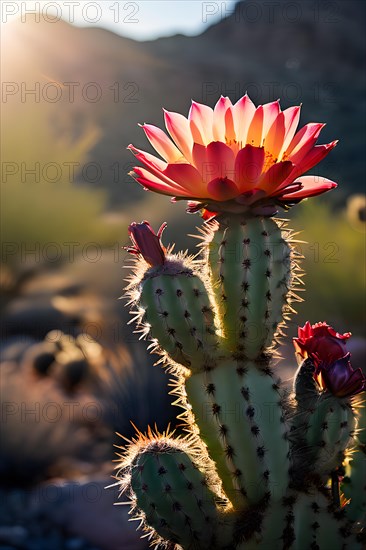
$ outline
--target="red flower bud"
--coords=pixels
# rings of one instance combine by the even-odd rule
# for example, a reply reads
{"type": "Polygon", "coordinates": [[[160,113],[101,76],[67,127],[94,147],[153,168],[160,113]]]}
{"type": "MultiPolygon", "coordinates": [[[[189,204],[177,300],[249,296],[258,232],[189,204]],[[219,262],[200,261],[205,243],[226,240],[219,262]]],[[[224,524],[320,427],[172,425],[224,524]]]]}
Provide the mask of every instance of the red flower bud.
{"type": "Polygon", "coordinates": [[[303,360],[310,358],[315,366],[314,378],[317,382],[322,390],[327,390],[337,397],[341,398],[350,397],[363,391],[366,387],[366,380],[361,369],[354,370],[351,365],[350,360],[350,355],[347,351],[346,343],[352,333],[339,334],[325,322],[312,325],[307,321],[304,327],[298,327],[298,338],[293,339],[294,346],[297,354],[303,360]]]}
{"type": "Polygon", "coordinates": [[[338,334],[334,329],[324,322],[317,323],[312,325],[307,321],[304,326],[298,328],[298,338],[294,338],[293,341],[295,347],[296,353],[300,355],[301,359],[305,359],[309,357],[313,360],[316,369],[322,364],[330,364],[345,356],[347,352],[346,341],[350,338],[351,333],[338,334]]]}
{"type": "Polygon", "coordinates": [[[144,221],[140,223],[132,222],[128,229],[130,238],[133,244],[133,247],[124,247],[127,251],[135,255],[142,256],[147,263],[151,266],[155,266],[164,264],[166,250],[161,241],[162,234],[167,224],[163,223],[156,235],[148,221],[144,221]]]}
{"type": "Polygon", "coordinates": [[[317,377],[318,382],[322,389],[326,389],[337,397],[341,398],[350,397],[359,393],[366,389],[366,380],[361,369],[353,369],[349,360],[350,358],[350,352],[342,358],[327,367],[320,369],[320,373],[317,377]]]}

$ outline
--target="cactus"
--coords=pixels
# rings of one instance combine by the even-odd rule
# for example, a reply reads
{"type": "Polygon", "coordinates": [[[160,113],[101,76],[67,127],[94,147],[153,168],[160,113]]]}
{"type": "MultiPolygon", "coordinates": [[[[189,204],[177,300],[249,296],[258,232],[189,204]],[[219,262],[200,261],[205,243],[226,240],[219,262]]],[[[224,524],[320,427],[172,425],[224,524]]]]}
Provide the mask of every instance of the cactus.
{"type": "MultiPolygon", "coordinates": [[[[340,397],[320,388],[316,378],[313,359],[308,357],[302,363],[295,378],[293,399],[284,392],[271,364],[270,347],[265,347],[263,339],[256,338],[257,358],[247,358],[246,346],[226,337],[231,325],[235,332],[241,301],[233,298],[228,316],[222,304],[222,281],[210,267],[210,259],[205,265],[183,254],[173,254],[165,249],[147,222],[129,226],[135,245],[130,251],[137,253],[137,262],[128,287],[128,292],[140,332],[151,338],[154,351],[160,351],[164,363],[175,377],[176,404],[184,408],[182,415],[188,432],[187,437],[175,439],[171,434],[150,433],[132,442],[123,456],[119,475],[124,492],[131,498],[133,512],[155,541],[167,540],[183,548],[259,548],[263,545],[273,548],[325,548],[328,530],[334,533],[334,548],[362,548],[351,528],[352,520],[338,513],[327,483],[335,470],[341,466],[349,449],[356,444],[357,407],[352,394],[340,397]],[[144,251],[159,244],[159,254],[154,257],[144,251]]],[[[205,232],[204,247],[208,259],[217,224],[208,222],[205,232]]],[[[281,288],[281,308],[286,311],[288,299],[295,296],[287,281],[285,293],[281,288]]],[[[227,285],[226,293],[240,294],[240,284],[227,285]]],[[[289,242],[282,246],[282,234],[290,235],[286,228],[278,237],[282,250],[292,250],[289,242]]],[[[266,221],[254,218],[252,232],[266,221]]],[[[238,230],[237,246],[242,250],[243,234],[238,230]]],[[[335,363],[349,365],[349,353],[335,363]]],[[[259,286],[266,293],[268,288],[259,277],[259,286]]],[[[247,219],[244,228],[253,222],[247,219]]],[[[277,279],[276,288],[282,287],[277,279]]]]}
{"type": "MultiPolygon", "coordinates": [[[[296,118],[298,110],[281,113],[277,102],[258,108],[246,130],[245,146],[243,119],[235,119],[235,108],[222,97],[213,113],[213,142],[205,116],[210,117],[208,107],[193,104],[189,119],[194,145],[190,154],[188,130],[179,115],[166,112],[166,123],[175,145],[158,129],[145,124],[145,133],[167,164],[130,146],[147,169],[135,168],[135,178],[146,188],[190,200],[189,212],[200,210],[206,221],[201,231],[201,257],[197,258],[165,248],[161,239],[165,223],[156,235],[147,221],[129,226],[132,245],[128,249],[137,259],[126,291],[138,331],[151,341],[151,348],[173,377],[173,391],[187,433],[179,437],[149,429],[145,436],[141,432],[124,448],[118,466],[117,478],[123,494],[131,500],[131,513],[154,543],[166,548],[315,550],[362,548],[365,534],[361,519],[364,503],[358,494],[360,444],[359,418],[363,411],[359,394],[366,388],[363,373],[352,368],[345,343],[351,334],[338,334],[325,323],[305,324],[294,341],[299,366],[292,393],[286,391],[275,369],[276,348],[290,314],[294,313],[292,302],[300,299],[295,291],[302,281],[294,235],[283,220],[273,219],[278,205],[284,207],[335,186],[330,181],[308,187],[308,177],[296,180],[301,163],[297,166],[300,144],[315,158],[326,154],[335,143],[313,150],[319,128],[310,128],[296,136],[288,118],[296,118]],[[217,160],[209,183],[200,183],[197,174],[204,160],[217,160]],[[224,173],[237,153],[233,180],[224,173]],[[277,134],[282,134],[283,144],[275,140],[277,134]],[[265,137],[263,128],[266,120],[269,128],[265,137]],[[220,142],[223,127],[226,144],[220,142]],[[242,136],[240,143],[233,136],[242,136]]],[[[252,110],[247,96],[238,102],[238,109],[252,110]]]]}

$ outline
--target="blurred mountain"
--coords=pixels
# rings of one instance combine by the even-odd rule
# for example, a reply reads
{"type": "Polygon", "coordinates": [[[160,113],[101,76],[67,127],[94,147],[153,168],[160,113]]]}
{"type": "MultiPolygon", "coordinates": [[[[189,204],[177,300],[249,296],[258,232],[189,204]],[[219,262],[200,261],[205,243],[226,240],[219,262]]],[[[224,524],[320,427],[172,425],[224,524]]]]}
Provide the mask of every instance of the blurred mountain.
{"type": "Polygon", "coordinates": [[[78,170],[78,180],[107,190],[110,207],[117,208],[143,197],[144,193],[127,174],[133,165],[133,156],[125,149],[131,141],[138,147],[147,148],[147,142],[137,123],[147,122],[162,125],[161,107],[188,113],[190,98],[213,105],[221,94],[230,96],[234,102],[247,91],[257,104],[281,98],[282,108],[303,102],[302,122],[323,121],[327,123],[321,142],[339,138],[341,143],[319,169],[319,173],[341,183],[334,199],[341,204],[348,194],[362,190],[365,179],[364,149],[366,145],[363,124],[365,112],[365,41],[364,26],[366,3],[358,0],[344,2],[267,0],[240,1],[233,12],[196,37],[174,36],[146,42],[137,42],[98,28],[76,28],[62,21],[52,23],[28,17],[25,23],[18,21],[5,26],[3,40],[8,47],[3,50],[3,79],[8,85],[4,108],[19,115],[19,109],[31,106],[36,99],[38,86],[39,101],[53,106],[54,116],[52,123],[55,132],[62,132],[65,125],[71,126],[76,137],[85,120],[97,125],[102,135],[93,148],[87,165],[78,170]],[[36,94],[26,94],[28,88],[36,89],[36,94]]]}

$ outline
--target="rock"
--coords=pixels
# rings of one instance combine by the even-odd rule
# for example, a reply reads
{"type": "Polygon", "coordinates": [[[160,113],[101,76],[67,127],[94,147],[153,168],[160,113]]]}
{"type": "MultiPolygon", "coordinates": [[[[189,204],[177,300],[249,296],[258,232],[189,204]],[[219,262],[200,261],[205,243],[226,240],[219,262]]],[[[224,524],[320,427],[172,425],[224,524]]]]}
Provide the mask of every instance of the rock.
{"type": "Polygon", "coordinates": [[[77,546],[81,538],[101,550],[145,550],[149,548],[148,543],[140,538],[141,534],[136,532],[136,523],[129,521],[129,506],[114,506],[118,499],[118,488],[105,488],[112,483],[109,477],[101,479],[89,480],[82,482],[69,482],[58,481],[54,483],[45,483],[35,490],[33,496],[42,514],[52,523],[67,531],[71,536],[67,543],[75,546],[67,546],[68,550],[80,550],[82,546],[77,546]]]}

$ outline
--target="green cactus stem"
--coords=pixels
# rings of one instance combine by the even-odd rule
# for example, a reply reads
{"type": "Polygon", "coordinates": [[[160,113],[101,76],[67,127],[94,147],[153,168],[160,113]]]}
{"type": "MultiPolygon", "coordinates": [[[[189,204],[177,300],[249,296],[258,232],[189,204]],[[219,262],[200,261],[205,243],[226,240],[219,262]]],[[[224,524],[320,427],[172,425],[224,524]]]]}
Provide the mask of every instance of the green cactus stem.
{"type": "Polygon", "coordinates": [[[135,312],[140,325],[140,330],[145,334],[149,333],[156,343],[155,350],[168,357],[169,362],[173,361],[178,364],[195,371],[202,370],[205,366],[214,364],[218,353],[219,336],[216,330],[213,308],[209,293],[203,281],[199,275],[197,268],[190,258],[184,255],[168,255],[165,260],[164,264],[152,267],[132,279],[129,291],[132,302],[136,303],[139,311],[135,312]]]}
{"type": "Polygon", "coordinates": [[[150,429],[148,437],[140,433],[138,439],[131,444],[123,461],[121,469],[123,476],[122,491],[129,496],[133,504],[132,516],[143,521],[146,529],[155,543],[167,540],[184,548],[216,549],[223,548],[232,539],[234,521],[227,512],[227,503],[218,497],[208,469],[204,474],[203,470],[202,457],[195,456],[185,439],[172,439],[170,433],[166,436],[153,433],[150,429]]]}
{"type": "Polygon", "coordinates": [[[306,494],[299,494],[293,509],[293,520],[291,524],[293,528],[294,542],[292,547],[298,550],[306,550],[316,548],[323,550],[329,549],[340,550],[361,550],[362,546],[351,532],[349,524],[343,513],[336,510],[332,510],[330,503],[327,497],[314,490],[306,494]]]}
{"type": "Polygon", "coordinates": [[[296,252],[290,245],[291,232],[284,229],[284,222],[278,223],[270,218],[252,218],[246,219],[239,216],[232,216],[207,224],[204,232],[205,236],[203,244],[207,261],[225,345],[230,352],[239,352],[249,359],[255,359],[267,348],[271,346],[275,333],[281,334],[280,326],[293,310],[290,304],[291,300],[301,300],[291,289],[299,280],[295,262],[296,252]]]}
{"type": "Polygon", "coordinates": [[[340,399],[331,395],[330,393],[324,392],[319,398],[313,413],[310,415],[308,425],[306,436],[306,441],[309,448],[313,450],[315,462],[313,465],[320,476],[324,475],[329,476],[333,470],[337,469],[342,464],[344,457],[344,453],[347,448],[354,445],[354,436],[356,425],[356,416],[348,399],[340,399]]]}
{"type": "Polygon", "coordinates": [[[328,497],[318,492],[315,488],[311,488],[307,493],[297,492],[291,492],[282,499],[281,503],[273,504],[267,509],[260,528],[249,542],[245,542],[236,548],[242,550],[329,550],[361,550],[362,545],[351,531],[349,522],[342,512],[332,509],[328,497]]]}
{"type": "Polygon", "coordinates": [[[333,471],[342,465],[347,448],[355,446],[355,432],[357,424],[357,414],[351,400],[347,398],[337,398],[327,391],[321,392],[313,377],[314,367],[312,360],[308,359],[301,364],[296,377],[294,385],[295,391],[296,409],[292,417],[292,425],[290,435],[292,446],[292,476],[295,484],[306,484],[308,479],[317,476],[324,481],[330,477],[333,471]]]}
{"type": "Polygon", "coordinates": [[[285,493],[288,483],[289,457],[289,447],[282,400],[276,380],[271,375],[266,365],[261,370],[255,362],[239,362],[232,360],[222,362],[214,368],[201,373],[192,374],[186,381],[185,390],[188,402],[192,409],[195,424],[199,427],[200,436],[207,446],[209,454],[214,461],[226,494],[237,511],[271,499],[280,500],[285,493]]]}

